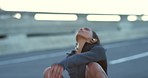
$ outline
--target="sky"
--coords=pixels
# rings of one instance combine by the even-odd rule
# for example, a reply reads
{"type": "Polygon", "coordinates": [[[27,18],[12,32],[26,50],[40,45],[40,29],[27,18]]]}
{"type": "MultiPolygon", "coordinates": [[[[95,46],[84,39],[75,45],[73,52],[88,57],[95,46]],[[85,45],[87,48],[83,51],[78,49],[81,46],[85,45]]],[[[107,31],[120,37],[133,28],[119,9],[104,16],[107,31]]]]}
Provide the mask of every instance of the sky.
{"type": "Polygon", "coordinates": [[[69,13],[89,13],[106,14],[136,14],[140,15],[143,14],[147,15],[148,13],[148,0],[0,0],[0,8],[4,10],[11,11],[23,11],[40,12],[52,12],[69,13]]]}

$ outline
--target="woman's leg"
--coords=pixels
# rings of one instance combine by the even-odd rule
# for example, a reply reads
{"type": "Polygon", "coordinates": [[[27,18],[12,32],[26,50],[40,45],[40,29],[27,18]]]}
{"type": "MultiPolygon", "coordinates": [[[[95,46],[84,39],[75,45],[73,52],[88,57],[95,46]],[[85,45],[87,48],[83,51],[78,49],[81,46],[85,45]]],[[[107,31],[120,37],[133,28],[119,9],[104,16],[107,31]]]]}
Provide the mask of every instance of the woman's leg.
{"type": "Polygon", "coordinates": [[[108,78],[106,74],[102,68],[99,64],[95,62],[93,62],[89,63],[86,67],[86,75],[85,73],[86,78],[108,78]]]}
{"type": "Polygon", "coordinates": [[[49,77],[50,73],[51,67],[49,67],[45,69],[43,73],[44,78],[49,78],[50,76],[49,77]]]}

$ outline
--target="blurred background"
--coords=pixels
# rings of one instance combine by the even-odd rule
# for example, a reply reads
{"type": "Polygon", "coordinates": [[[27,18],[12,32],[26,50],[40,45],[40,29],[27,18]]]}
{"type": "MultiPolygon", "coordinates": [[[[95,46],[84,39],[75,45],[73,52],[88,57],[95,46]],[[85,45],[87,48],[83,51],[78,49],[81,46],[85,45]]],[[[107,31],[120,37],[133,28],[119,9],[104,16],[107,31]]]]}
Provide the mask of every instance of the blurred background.
{"type": "MultiPolygon", "coordinates": [[[[42,74],[44,69],[49,66],[53,63],[57,62],[66,57],[66,53],[71,52],[75,45],[75,33],[79,28],[84,27],[89,27],[93,29],[98,35],[100,39],[102,44],[107,50],[106,54],[108,59],[108,70],[109,78],[148,78],[148,73],[147,75],[148,70],[147,65],[148,57],[148,9],[147,0],[8,0],[0,0],[0,78],[43,78],[42,74]]],[[[67,72],[64,73],[65,78],[68,78],[67,72]]]]}

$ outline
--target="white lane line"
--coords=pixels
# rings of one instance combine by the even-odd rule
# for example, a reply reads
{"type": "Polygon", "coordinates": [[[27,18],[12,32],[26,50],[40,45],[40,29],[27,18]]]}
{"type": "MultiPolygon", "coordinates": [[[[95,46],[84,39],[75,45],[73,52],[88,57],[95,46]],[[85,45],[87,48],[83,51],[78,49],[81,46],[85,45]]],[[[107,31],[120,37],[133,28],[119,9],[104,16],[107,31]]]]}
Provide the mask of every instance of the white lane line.
{"type": "Polygon", "coordinates": [[[113,64],[111,65],[116,64],[117,64],[129,61],[141,58],[148,56],[148,52],[142,52],[144,53],[134,55],[127,57],[122,58],[115,60],[110,61],[109,64],[113,64]]]}
{"type": "Polygon", "coordinates": [[[66,55],[67,52],[65,51],[63,52],[53,53],[41,55],[33,56],[21,58],[14,59],[10,60],[0,61],[0,65],[5,65],[10,64],[19,63],[31,61],[43,59],[55,57],[57,57],[61,56],[66,55]]]}
{"type": "MultiPolygon", "coordinates": [[[[49,58],[62,56],[66,54],[66,52],[58,52],[60,53],[55,53],[43,55],[33,56],[22,58],[9,60],[3,61],[0,62],[0,65],[4,65],[18,63],[27,62],[37,60],[49,58]]],[[[109,64],[114,65],[112,64],[117,64],[129,61],[141,58],[148,56],[148,52],[144,52],[144,53],[133,55],[128,57],[124,57],[116,60],[109,61],[109,64]]]]}
{"type": "MultiPolygon", "coordinates": [[[[61,56],[66,55],[66,53],[69,51],[63,51],[61,52],[54,53],[48,54],[46,54],[34,56],[27,57],[14,59],[2,61],[0,61],[0,65],[4,65],[18,63],[26,62],[31,61],[42,59],[44,59],[48,58],[61,56]]],[[[117,44],[106,45],[103,47],[108,48],[113,48],[126,46],[136,44],[134,43],[131,44],[127,43],[115,43],[117,44]]],[[[122,59],[114,60],[109,62],[109,64],[117,64],[116,61],[120,61],[124,60],[123,57],[122,59]]],[[[144,40],[142,41],[140,42],[142,43],[147,43],[148,41],[144,40]]]]}

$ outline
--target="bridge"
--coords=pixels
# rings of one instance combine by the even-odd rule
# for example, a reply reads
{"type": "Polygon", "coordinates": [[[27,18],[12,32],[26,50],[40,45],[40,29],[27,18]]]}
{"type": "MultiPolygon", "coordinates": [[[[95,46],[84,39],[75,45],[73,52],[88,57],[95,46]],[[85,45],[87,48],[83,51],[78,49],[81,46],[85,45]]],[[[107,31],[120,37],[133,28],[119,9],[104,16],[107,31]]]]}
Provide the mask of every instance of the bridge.
{"type": "MultiPolygon", "coordinates": [[[[67,52],[69,52],[74,48],[75,42],[75,32],[78,28],[83,27],[89,27],[96,31],[99,36],[104,48],[108,49],[106,53],[108,60],[108,74],[110,78],[147,78],[148,74],[147,73],[148,69],[146,68],[148,64],[147,60],[148,52],[148,47],[147,49],[148,43],[148,22],[142,20],[142,15],[132,15],[137,17],[137,20],[133,21],[126,20],[131,15],[99,14],[90,14],[68,13],[58,13],[36,12],[29,12],[9,11],[0,11],[0,78],[13,78],[11,77],[18,78],[43,78],[43,70],[47,67],[58,61],[59,61],[65,57],[67,52]],[[73,20],[37,20],[36,17],[37,14],[52,14],[57,15],[55,14],[68,15],[73,15],[77,18],[73,20]],[[88,15],[114,15],[119,17],[120,19],[116,21],[98,21],[88,20],[88,15]]],[[[64,78],[69,78],[66,72],[63,72],[64,78]]]]}

